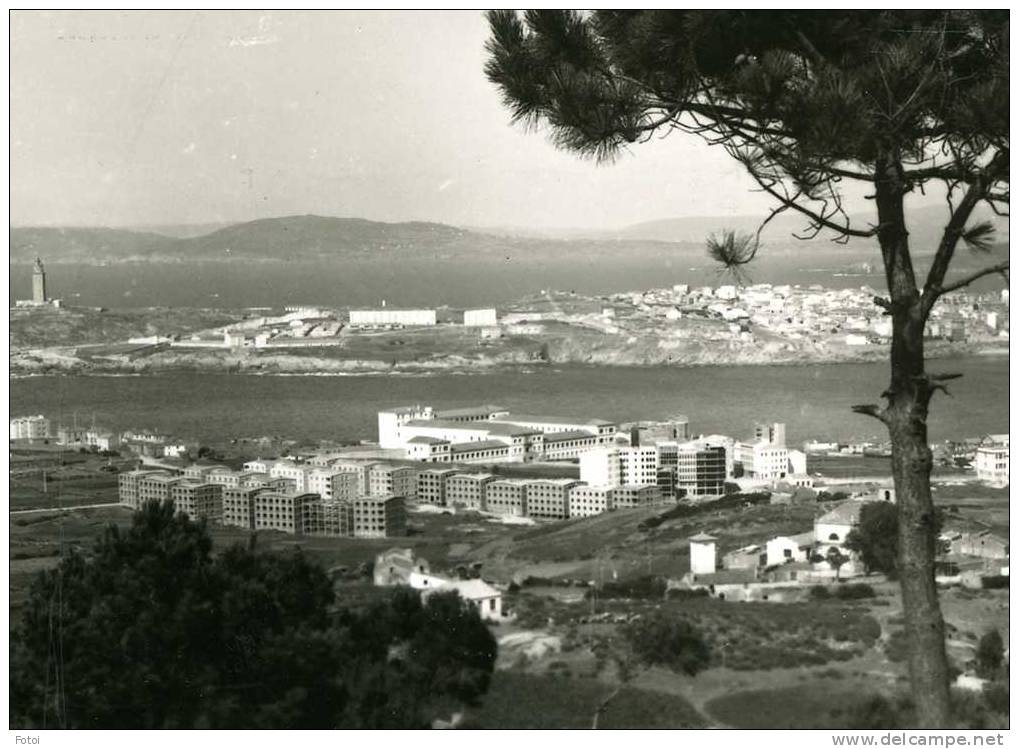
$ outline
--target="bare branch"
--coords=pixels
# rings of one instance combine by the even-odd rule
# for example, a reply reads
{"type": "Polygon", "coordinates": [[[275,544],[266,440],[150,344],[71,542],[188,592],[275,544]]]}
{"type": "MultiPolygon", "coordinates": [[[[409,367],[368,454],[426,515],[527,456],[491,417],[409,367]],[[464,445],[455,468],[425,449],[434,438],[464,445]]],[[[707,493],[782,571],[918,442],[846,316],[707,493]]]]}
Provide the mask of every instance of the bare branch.
{"type": "Polygon", "coordinates": [[[938,291],[939,296],[958,290],[967,286],[980,278],[990,275],[997,274],[1005,274],[1009,268],[1009,261],[1004,261],[971,274],[953,283],[941,286],[938,291]]]}
{"type": "Polygon", "coordinates": [[[875,404],[866,404],[862,405],[852,405],[851,410],[856,413],[873,417],[884,423],[886,420],[884,410],[879,406],[875,404]]]}

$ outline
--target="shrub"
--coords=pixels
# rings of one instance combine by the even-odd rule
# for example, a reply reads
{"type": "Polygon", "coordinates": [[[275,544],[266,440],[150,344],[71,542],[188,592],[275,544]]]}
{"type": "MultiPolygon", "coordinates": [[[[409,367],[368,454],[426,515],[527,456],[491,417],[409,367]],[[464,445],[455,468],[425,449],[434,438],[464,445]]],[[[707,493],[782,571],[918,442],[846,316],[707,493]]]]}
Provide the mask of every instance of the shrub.
{"type": "Polygon", "coordinates": [[[836,588],[835,593],[836,597],[842,600],[854,600],[874,597],[876,595],[874,589],[869,584],[861,583],[843,585],[836,588]]]}
{"type": "Polygon", "coordinates": [[[667,586],[665,579],[660,577],[645,576],[624,581],[614,581],[606,582],[596,590],[590,589],[585,593],[585,597],[589,599],[594,596],[610,599],[616,598],[635,599],[659,599],[664,598],[667,586]]]}
{"type": "Polygon", "coordinates": [[[1003,589],[1009,587],[1009,576],[1001,575],[996,575],[994,576],[986,576],[980,579],[983,589],[1003,589]]]}
{"type": "Polygon", "coordinates": [[[710,658],[710,651],[707,643],[699,631],[687,621],[662,613],[657,613],[625,626],[624,633],[635,653],[643,662],[652,665],[664,665],[676,671],[681,671],[692,676],[708,666],[710,658]]]}
{"type": "Polygon", "coordinates": [[[669,600],[688,600],[702,598],[708,598],[710,594],[707,588],[688,589],[684,588],[673,588],[666,591],[666,598],[669,600]]]}
{"type": "Polygon", "coordinates": [[[910,723],[909,716],[912,706],[906,699],[894,701],[882,695],[874,695],[851,707],[846,712],[845,729],[856,730],[888,730],[908,727],[910,723]]]}
{"type": "Polygon", "coordinates": [[[831,595],[827,587],[822,585],[815,585],[810,588],[809,594],[811,599],[818,600],[824,600],[829,599],[831,595]]]}
{"type": "Polygon", "coordinates": [[[1009,715],[1009,685],[1004,682],[993,682],[985,685],[983,689],[983,696],[988,709],[992,712],[1007,716],[1009,715]]]}
{"type": "Polygon", "coordinates": [[[984,678],[993,678],[999,674],[1004,658],[1004,645],[1000,633],[995,629],[991,629],[982,636],[978,643],[976,653],[976,663],[978,675],[984,678]]]}

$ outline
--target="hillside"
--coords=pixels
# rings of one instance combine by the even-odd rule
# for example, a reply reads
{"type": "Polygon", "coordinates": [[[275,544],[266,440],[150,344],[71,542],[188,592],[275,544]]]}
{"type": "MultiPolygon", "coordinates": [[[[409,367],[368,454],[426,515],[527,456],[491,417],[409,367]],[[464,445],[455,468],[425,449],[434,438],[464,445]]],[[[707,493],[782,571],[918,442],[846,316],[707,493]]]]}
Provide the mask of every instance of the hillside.
{"type": "Polygon", "coordinates": [[[71,263],[86,263],[135,257],[149,257],[169,252],[175,240],[155,233],[105,228],[63,227],[10,227],[9,262],[13,264],[31,263],[38,256],[50,262],[71,263]]]}
{"type": "Polygon", "coordinates": [[[582,257],[653,256],[674,256],[677,251],[700,255],[703,251],[701,242],[689,246],[642,240],[630,241],[612,239],[566,240],[492,235],[437,223],[421,222],[387,223],[355,218],[340,218],[305,215],[255,220],[225,227],[197,236],[170,237],[149,232],[99,228],[10,228],[10,263],[25,264],[40,256],[48,263],[104,263],[122,261],[157,261],[178,262],[247,260],[260,261],[300,261],[334,259],[391,259],[512,258],[521,260],[546,258],[552,254],[582,257]]]}

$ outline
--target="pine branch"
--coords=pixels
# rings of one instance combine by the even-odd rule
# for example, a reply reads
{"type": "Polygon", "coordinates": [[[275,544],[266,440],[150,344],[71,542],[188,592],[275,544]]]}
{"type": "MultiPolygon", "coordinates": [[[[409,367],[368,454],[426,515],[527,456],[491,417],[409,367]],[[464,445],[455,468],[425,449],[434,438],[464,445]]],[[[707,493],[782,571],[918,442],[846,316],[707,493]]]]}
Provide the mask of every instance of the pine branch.
{"type": "Polygon", "coordinates": [[[969,285],[980,278],[990,275],[997,274],[1005,275],[1009,268],[1009,261],[1004,261],[971,274],[953,283],[941,286],[938,292],[938,296],[953,292],[969,285]]]}

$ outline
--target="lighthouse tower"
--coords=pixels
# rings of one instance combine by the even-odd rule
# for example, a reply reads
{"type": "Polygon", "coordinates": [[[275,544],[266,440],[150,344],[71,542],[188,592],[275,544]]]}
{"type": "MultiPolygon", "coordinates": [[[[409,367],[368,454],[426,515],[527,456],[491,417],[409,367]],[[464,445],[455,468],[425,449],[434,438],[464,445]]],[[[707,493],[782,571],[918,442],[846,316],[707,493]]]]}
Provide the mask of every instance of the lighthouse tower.
{"type": "Polygon", "coordinates": [[[47,296],[45,271],[41,260],[37,257],[34,264],[32,281],[33,293],[32,301],[36,304],[46,304],[49,300],[47,296]]]}

